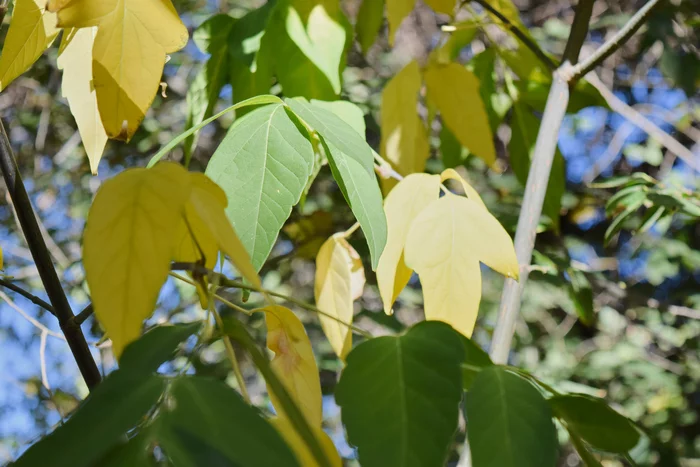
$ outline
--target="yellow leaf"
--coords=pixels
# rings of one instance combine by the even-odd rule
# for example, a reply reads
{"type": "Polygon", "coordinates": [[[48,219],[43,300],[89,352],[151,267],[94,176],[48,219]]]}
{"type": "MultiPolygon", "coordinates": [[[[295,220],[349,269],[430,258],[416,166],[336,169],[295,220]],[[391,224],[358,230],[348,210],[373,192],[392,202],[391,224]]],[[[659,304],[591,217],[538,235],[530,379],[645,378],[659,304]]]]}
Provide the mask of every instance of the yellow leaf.
{"type": "Polygon", "coordinates": [[[479,92],[479,80],[473,73],[460,64],[454,63],[443,65],[434,63],[426,69],[424,76],[427,89],[428,100],[437,107],[441,114],[443,122],[452,132],[462,145],[491,166],[496,163],[496,156],[493,140],[493,136],[488,121],[488,116],[479,92]]]}
{"type": "MultiPolygon", "coordinates": [[[[306,417],[308,422],[315,427],[320,427],[322,422],[322,396],[318,369],[309,339],[301,322],[290,309],[280,306],[269,306],[260,310],[265,312],[265,318],[267,326],[267,347],[276,354],[271,363],[271,367],[306,417]]],[[[268,386],[268,392],[273,405],[282,419],[284,415],[282,406],[268,386]]]]}
{"type": "MultiPolygon", "coordinates": [[[[417,112],[418,96],[422,83],[419,65],[416,61],[412,61],[391,79],[382,92],[381,115],[381,146],[380,151],[398,173],[405,176],[411,173],[424,171],[426,161],[429,156],[429,146],[427,134],[425,127],[417,112]]],[[[383,180],[382,185],[386,193],[397,183],[392,179],[383,180]]]]}
{"type": "Polygon", "coordinates": [[[191,183],[189,175],[180,165],[173,163],[161,163],[150,169],[130,169],[105,182],[99,190],[90,209],[84,234],[83,257],[85,272],[97,318],[112,340],[114,354],[119,357],[124,347],[139,336],[142,323],[154,310],[160,289],[168,276],[175,239],[174,234],[182,217],[185,204],[190,195],[191,183]]]}
{"type": "Polygon", "coordinates": [[[365,281],[364,270],[359,255],[348,243],[342,234],[335,234],[323,244],[316,258],[315,293],[316,304],[324,312],[334,316],[337,320],[321,315],[319,317],[323,330],[338,358],[344,359],[351,348],[352,342],[351,330],[344,323],[352,323],[354,314],[353,301],[361,296],[365,281]]]}
{"type": "MultiPolygon", "coordinates": [[[[204,225],[208,229],[219,250],[226,254],[243,278],[256,287],[261,287],[260,279],[251,262],[250,257],[224,212],[227,205],[227,199],[222,189],[213,181],[203,173],[191,173],[192,189],[190,199],[186,206],[187,219],[190,220],[192,226],[204,225]]],[[[202,239],[205,245],[212,240],[202,239]]],[[[211,244],[206,247],[211,249],[211,244]]]]}
{"type": "MultiPolygon", "coordinates": [[[[275,428],[292,450],[300,466],[307,467],[318,467],[318,464],[307,445],[297,432],[289,421],[282,418],[276,417],[269,420],[270,424],[275,428]]],[[[314,433],[319,441],[324,452],[330,463],[331,467],[342,467],[343,463],[332,440],[323,430],[320,426],[312,426],[314,433]]]]}
{"type": "Polygon", "coordinates": [[[392,306],[399,294],[408,283],[413,271],[404,262],[404,248],[409,229],[414,219],[433,201],[438,199],[440,190],[440,177],[436,175],[420,174],[412,174],[403,179],[388,195],[384,204],[388,227],[387,242],[377,267],[377,279],[380,293],[384,306],[384,311],[388,314],[392,314],[392,306]]]}
{"type": "Polygon", "coordinates": [[[406,240],[405,255],[406,264],[419,274],[422,286],[426,319],[444,321],[469,338],[476,322],[481,294],[481,284],[480,261],[499,272],[510,277],[518,278],[518,266],[511,238],[499,223],[484,207],[469,199],[451,194],[447,195],[429,204],[413,221],[406,240]]]}
{"type": "Polygon", "coordinates": [[[456,4],[456,0],[425,0],[425,3],[432,8],[435,12],[451,15],[453,14],[456,4]]]}
{"type": "Polygon", "coordinates": [[[58,58],[57,63],[59,69],[63,70],[62,85],[62,94],[68,101],[70,109],[76,121],[88,158],[92,173],[97,174],[98,165],[103,153],[107,140],[107,136],[99,114],[96,92],[92,86],[92,51],[96,33],[96,28],[84,28],[84,29],[65,31],[61,45],[62,51],[58,58]]]}
{"type": "Polygon", "coordinates": [[[53,42],[59,31],[56,27],[56,15],[46,10],[46,0],[16,0],[9,28],[0,57],[0,91],[4,89],[16,78],[29,69],[34,62],[40,57],[46,48],[53,42]]]}
{"type": "Polygon", "coordinates": [[[74,0],[58,6],[58,25],[64,28],[72,27],[81,28],[97,26],[98,30],[93,48],[92,59],[93,80],[102,121],[109,137],[128,141],[135,132],[152,102],[159,87],[166,56],[184,47],[188,39],[187,29],[180,20],[170,0],[74,0]]]}
{"type": "Polygon", "coordinates": [[[451,179],[456,181],[460,183],[463,188],[464,192],[468,198],[476,202],[485,208],[485,206],[481,198],[474,188],[468,183],[466,181],[456,170],[450,168],[443,171],[441,175],[441,182],[451,179]]]}
{"type": "MultiPolygon", "coordinates": [[[[414,8],[415,4],[415,0],[386,0],[387,6],[387,17],[389,25],[389,42],[391,46],[393,46],[396,33],[405,17],[409,15],[414,8]]],[[[373,0],[365,0],[369,2],[373,0]]]]}

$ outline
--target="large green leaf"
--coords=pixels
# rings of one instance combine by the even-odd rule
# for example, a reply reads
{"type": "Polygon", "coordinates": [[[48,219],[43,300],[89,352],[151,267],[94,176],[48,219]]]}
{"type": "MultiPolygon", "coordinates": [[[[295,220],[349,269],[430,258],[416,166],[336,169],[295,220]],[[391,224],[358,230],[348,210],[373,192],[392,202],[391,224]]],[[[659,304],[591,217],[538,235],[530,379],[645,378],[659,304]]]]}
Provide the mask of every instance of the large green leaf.
{"type": "Polygon", "coordinates": [[[160,365],[172,357],[180,344],[200,329],[201,323],[188,324],[162,325],[152,329],[126,347],[120,359],[120,368],[126,372],[133,373],[154,373],[160,365]]]}
{"type": "Polygon", "coordinates": [[[359,459],[363,467],[386,467],[433,466],[444,465],[450,443],[457,427],[460,400],[462,395],[460,365],[465,357],[460,335],[445,323],[433,321],[416,324],[405,335],[374,338],[361,344],[347,356],[347,364],[336,390],[336,399],[342,410],[342,420],[346,427],[350,442],[359,448],[359,459]]]}
{"type": "Polygon", "coordinates": [[[555,396],[548,400],[556,417],[564,421],[568,429],[593,447],[607,452],[622,453],[629,451],[639,442],[640,434],[630,421],[609,407],[604,400],[581,394],[571,395],[555,396]]]}
{"type": "Polygon", "coordinates": [[[298,466],[296,458],[274,428],[264,420],[256,409],[246,404],[234,390],[222,382],[202,377],[187,377],[174,380],[169,391],[170,400],[164,408],[155,428],[160,444],[175,466],[229,465],[239,467],[298,466]]]}
{"type": "MultiPolygon", "coordinates": [[[[512,133],[511,139],[508,147],[509,151],[511,166],[518,180],[524,185],[526,184],[530,168],[530,164],[534,150],[537,137],[540,126],[540,121],[524,104],[516,103],[513,107],[512,121],[511,125],[512,133]]],[[[557,150],[553,162],[543,208],[543,212],[552,220],[555,230],[559,230],[559,221],[562,197],[565,191],[565,164],[562,154],[557,150]]]]}
{"type": "Polygon", "coordinates": [[[54,467],[71,467],[92,466],[113,447],[118,444],[123,435],[130,429],[135,426],[159,399],[164,389],[164,380],[157,376],[152,375],[134,374],[118,370],[110,375],[96,388],[73,416],[51,434],[29,448],[26,452],[16,463],[16,467],[47,465],[54,467]]]}
{"type": "Polygon", "coordinates": [[[378,35],[383,22],[385,1],[383,0],[363,0],[359,10],[355,26],[357,38],[363,52],[366,54],[374,43],[378,35]]]}
{"type": "Polygon", "coordinates": [[[492,366],[494,365],[487,353],[472,340],[461,335],[465,351],[465,357],[462,366],[463,389],[469,390],[477,375],[485,368],[492,366]]]}
{"type": "Polygon", "coordinates": [[[374,171],[372,150],[357,130],[327,109],[302,99],[286,99],[293,111],[317,132],[325,142],[328,158],[334,177],[361,226],[369,245],[373,269],[375,269],[386,242],[387,234],[386,218],[384,213],[382,197],[374,171]]]}
{"type": "Polygon", "coordinates": [[[313,167],[314,155],[311,144],[287,113],[286,107],[282,103],[259,108],[236,121],[214,154],[205,173],[221,186],[228,198],[227,215],[251,257],[253,264],[258,271],[267,258],[284,223],[290,215],[292,207],[298,203],[305,185],[313,167]]]}
{"type": "Polygon", "coordinates": [[[520,377],[501,367],[493,366],[481,371],[475,379],[466,397],[466,408],[469,443],[474,467],[552,467],[556,464],[558,444],[555,429],[552,419],[552,412],[547,402],[535,387],[520,377]]]}

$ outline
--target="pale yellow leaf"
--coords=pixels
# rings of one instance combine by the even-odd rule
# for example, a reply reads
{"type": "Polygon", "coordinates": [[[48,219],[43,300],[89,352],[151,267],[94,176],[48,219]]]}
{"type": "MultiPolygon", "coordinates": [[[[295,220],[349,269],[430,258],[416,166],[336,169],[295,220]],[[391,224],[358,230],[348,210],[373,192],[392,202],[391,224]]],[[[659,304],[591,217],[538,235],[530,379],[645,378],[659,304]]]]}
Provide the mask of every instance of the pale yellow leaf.
{"type": "Polygon", "coordinates": [[[425,0],[425,3],[432,8],[435,12],[451,15],[453,14],[456,4],[456,0],[425,0]]]}
{"type": "Polygon", "coordinates": [[[479,80],[473,73],[460,64],[452,63],[445,65],[433,63],[424,73],[428,99],[432,104],[436,106],[442,116],[443,123],[449,128],[462,145],[491,166],[496,163],[496,155],[493,140],[493,136],[488,121],[488,115],[479,92],[479,80]]]}
{"type": "MultiPolygon", "coordinates": [[[[270,424],[278,431],[295,455],[300,466],[307,467],[316,467],[319,465],[307,445],[287,419],[276,417],[269,420],[270,424]]],[[[328,459],[331,467],[342,467],[342,460],[332,440],[323,430],[320,426],[311,426],[328,459]]]]}
{"type": "MultiPolygon", "coordinates": [[[[227,204],[227,199],[222,189],[213,181],[204,174],[200,173],[191,173],[192,187],[190,199],[186,206],[187,219],[191,221],[191,225],[198,226],[198,221],[208,228],[211,235],[218,246],[219,250],[226,254],[243,278],[256,287],[261,287],[260,279],[252,264],[248,253],[225,214],[225,208],[227,204]]],[[[211,244],[206,247],[211,249],[211,244]]],[[[208,240],[204,240],[205,246],[208,240]]]]}
{"type": "Polygon", "coordinates": [[[365,282],[364,270],[359,255],[346,241],[342,234],[336,234],[329,238],[322,246],[316,258],[315,297],[318,308],[337,319],[334,319],[323,315],[319,316],[322,327],[334,351],[343,360],[351,348],[352,340],[351,331],[348,326],[342,323],[352,323],[354,314],[353,305],[354,299],[361,295],[365,282]]]}
{"type": "MultiPolygon", "coordinates": [[[[259,310],[265,312],[265,318],[267,326],[267,347],[276,354],[271,362],[272,368],[294,401],[306,417],[308,422],[315,427],[320,427],[322,422],[322,396],[318,368],[313,353],[312,347],[302,323],[290,309],[280,306],[269,306],[259,310]]],[[[286,418],[282,406],[268,386],[268,392],[273,405],[281,418],[286,418]]]]}
{"type": "Polygon", "coordinates": [[[81,28],[97,26],[98,30],[93,49],[93,78],[101,117],[108,137],[129,140],[138,127],[158,90],[167,54],[175,52],[186,45],[188,38],[187,29],[181,21],[170,0],[74,0],[60,6],[58,13],[58,25],[64,28],[72,27],[81,28]]]}
{"type": "MultiPolygon", "coordinates": [[[[417,61],[412,61],[391,79],[382,92],[381,115],[381,144],[380,151],[382,155],[398,173],[405,176],[411,173],[422,172],[429,155],[429,145],[426,129],[417,111],[418,97],[422,83],[420,69],[417,61]]],[[[395,179],[382,179],[382,185],[385,192],[389,192],[396,183],[395,179]]]]}
{"type": "MultiPolygon", "coordinates": [[[[389,25],[389,42],[391,46],[393,46],[396,33],[406,16],[408,16],[414,8],[416,0],[386,0],[387,10],[387,18],[389,25]]],[[[373,0],[366,0],[371,1],[373,0]]]]}
{"type": "Polygon", "coordinates": [[[440,177],[436,175],[420,174],[412,174],[403,179],[389,194],[386,199],[384,205],[388,228],[386,245],[378,264],[377,271],[377,281],[385,312],[391,315],[393,304],[400,293],[407,284],[412,274],[412,270],[404,263],[403,255],[407,235],[412,222],[431,202],[438,199],[440,190],[440,177]]]}
{"type": "Polygon", "coordinates": [[[113,342],[114,354],[119,357],[124,347],[139,336],[142,322],[153,313],[160,289],[168,276],[175,240],[175,232],[182,218],[185,204],[190,195],[191,181],[189,174],[177,163],[161,163],[150,169],[130,169],[105,182],[98,191],[88,214],[83,243],[83,259],[86,277],[97,318],[113,342]]]}
{"type": "Polygon", "coordinates": [[[482,206],[472,200],[451,194],[447,195],[429,204],[413,222],[406,239],[405,256],[406,264],[419,274],[422,286],[426,319],[445,321],[466,336],[470,338],[476,321],[481,295],[481,277],[479,260],[505,275],[517,278],[518,268],[512,241],[507,233],[494,217],[482,206]]]}
{"type": "Polygon", "coordinates": [[[107,135],[101,120],[97,103],[97,96],[92,84],[92,52],[95,36],[97,31],[95,27],[65,31],[62,43],[62,50],[57,61],[58,68],[63,70],[62,85],[62,94],[68,101],[70,109],[76,121],[88,158],[92,173],[97,174],[98,165],[103,153],[107,140],[107,135]]]}
{"type": "Polygon", "coordinates": [[[474,188],[455,170],[450,167],[442,172],[441,177],[441,183],[449,179],[454,180],[460,183],[463,189],[466,196],[470,199],[485,207],[485,206],[481,198],[474,188]]]}
{"type": "Polygon", "coordinates": [[[32,65],[52,43],[59,31],[56,26],[56,15],[46,10],[46,0],[16,0],[9,28],[0,57],[0,91],[4,89],[16,78],[29,69],[32,65]]]}

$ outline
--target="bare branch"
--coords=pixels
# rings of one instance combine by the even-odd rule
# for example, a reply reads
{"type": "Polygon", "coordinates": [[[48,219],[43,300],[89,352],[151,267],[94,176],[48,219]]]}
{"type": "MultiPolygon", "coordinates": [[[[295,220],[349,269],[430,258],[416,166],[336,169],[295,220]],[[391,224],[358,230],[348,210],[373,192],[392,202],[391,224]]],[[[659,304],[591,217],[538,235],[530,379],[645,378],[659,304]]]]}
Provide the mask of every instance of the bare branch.
{"type": "Polygon", "coordinates": [[[4,287],[17,293],[21,295],[42,308],[49,312],[56,317],[55,311],[52,306],[40,298],[34,295],[9,281],[4,279],[0,278],[0,286],[4,287]]]}
{"type": "Polygon", "coordinates": [[[578,63],[579,54],[587,36],[591,17],[595,0],[579,0],[571,30],[565,48],[562,61],[574,64],[578,63]]]}

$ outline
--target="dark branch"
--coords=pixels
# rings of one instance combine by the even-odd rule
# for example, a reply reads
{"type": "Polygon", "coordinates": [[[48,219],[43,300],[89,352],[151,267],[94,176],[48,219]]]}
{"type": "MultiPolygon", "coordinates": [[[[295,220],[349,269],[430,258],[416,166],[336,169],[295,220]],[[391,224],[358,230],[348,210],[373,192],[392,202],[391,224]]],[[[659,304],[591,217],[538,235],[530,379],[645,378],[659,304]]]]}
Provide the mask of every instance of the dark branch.
{"type": "Polygon", "coordinates": [[[661,0],[651,0],[635,14],[616,35],[606,42],[593,54],[584,61],[571,69],[569,81],[574,82],[584,76],[595,68],[616,51],[641,27],[654,9],[656,7],[661,4],[661,0]]]}
{"type": "Polygon", "coordinates": [[[60,325],[82,375],[88,387],[93,389],[102,379],[81,329],[74,321],[74,316],[64,292],[40,229],[31,202],[24,185],[7,135],[4,126],[0,120],[0,167],[19,221],[20,226],[25,237],[45,289],[60,325]]]}
{"type": "Polygon", "coordinates": [[[40,298],[34,295],[9,281],[0,278],[0,286],[4,287],[17,293],[21,295],[42,308],[49,312],[56,317],[55,311],[51,305],[40,298]]]}
{"type": "Polygon", "coordinates": [[[74,320],[76,324],[81,325],[92,315],[94,311],[93,305],[94,304],[90,303],[77,315],[75,316],[74,320]]]}
{"type": "Polygon", "coordinates": [[[568,62],[574,65],[578,62],[579,54],[587,36],[591,17],[595,0],[579,0],[576,10],[571,30],[564,52],[562,62],[568,62]]]}

